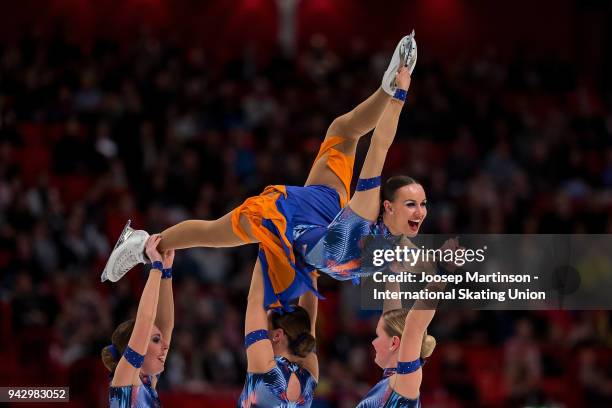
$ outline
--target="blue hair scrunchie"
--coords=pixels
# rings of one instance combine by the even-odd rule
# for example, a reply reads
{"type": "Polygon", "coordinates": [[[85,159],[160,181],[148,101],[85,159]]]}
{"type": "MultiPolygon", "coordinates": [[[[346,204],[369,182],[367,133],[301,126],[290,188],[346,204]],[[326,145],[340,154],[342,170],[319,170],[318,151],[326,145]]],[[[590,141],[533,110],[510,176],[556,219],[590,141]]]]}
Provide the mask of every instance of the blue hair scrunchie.
{"type": "Polygon", "coordinates": [[[120,358],[120,354],[114,344],[110,344],[108,347],[108,348],[112,355],[115,362],[118,362],[120,358]]]}

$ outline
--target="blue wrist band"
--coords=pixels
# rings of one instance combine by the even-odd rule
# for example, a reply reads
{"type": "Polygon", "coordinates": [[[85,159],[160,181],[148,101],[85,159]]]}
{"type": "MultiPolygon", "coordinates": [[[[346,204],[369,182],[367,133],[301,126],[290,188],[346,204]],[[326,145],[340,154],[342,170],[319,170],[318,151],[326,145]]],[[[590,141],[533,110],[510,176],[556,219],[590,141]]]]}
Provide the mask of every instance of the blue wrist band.
{"type": "Polygon", "coordinates": [[[163,265],[161,261],[154,261],[152,264],[151,269],[156,269],[160,271],[163,271],[163,265]]]}
{"type": "Polygon", "coordinates": [[[244,344],[245,348],[247,348],[251,345],[259,341],[268,339],[268,331],[263,329],[259,329],[261,330],[256,330],[249,333],[245,336],[244,344]]]}
{"type": "Polygon", "coordinates": [[[418,370],[423,364],[423,359],[419,358],[419,359],[413,361],[407,362],[398,362],[397,367],[397,374],[409,374],[414,372],[418,370]]]}
{"type": "Polygon", "coordinates": [[[381,176],[376,177],[364,179],[359,178],[356,187],[356,191],[364,191],[372,189],[380,186],[381,184],[381,176]]]}
{"type": "Polygon", "coordinates": [[[136,368],[140,368],[143,364],[144,360],[144,355],[139,354],[135,351],[128,345],[123,355],[126,360],[134,367],[136,368]]]}
{"type": "Polygon", "coordinates": [[[407,95],[407,91],[399,88],[397,88],[393,96],[393,98],[394,98],[401,101],[406,101],[407,95]]]}
{"type": "Polygon", "coordinates": [[[162,269],[162,279],[168,279],[172,278],[172,268],[164,268],[166,269],[162,269]]]}

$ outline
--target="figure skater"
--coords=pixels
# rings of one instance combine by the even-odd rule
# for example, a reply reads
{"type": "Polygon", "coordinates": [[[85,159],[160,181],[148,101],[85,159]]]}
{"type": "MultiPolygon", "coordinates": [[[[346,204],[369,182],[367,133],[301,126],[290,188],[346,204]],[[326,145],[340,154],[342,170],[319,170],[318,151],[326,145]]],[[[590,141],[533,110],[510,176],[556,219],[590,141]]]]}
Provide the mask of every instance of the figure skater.
{"type": "MultiPolygon", "coordinates": [[[[302,295],[297,306],[293,306],[291,311],[282,313],[272,310],[267,313],[264,307],[264,286],[263,271],[259,260],[257,260],[252,277],[248,298],[245,321],[245,344],[248,365],[246,381],[238,403],[238,408],[277,408],[288,407],[303,408],[310,407],[318,380],[319,372],[318,360],[315,351],[315,328],[318,300],[314,293],[309,291],[302,295]]],[[[312,286],[316,288],[316,274],[312,274],[312,286]]]]}
{"type": "Polygon", "coordinates": [[[422,310],[413,308],[409,311],[402,309],[391,310],[384,313],[380,320],[376,330],[377,337],[373,342],[376,352],[376,361],[379,366],[385,367],[382,380],[374,386],[356,408],[381,408],[385,407],[404,408],[420,408],[419,391],[422,380],[422,367],[425,358],[430,356],[435,346],[435,340],[430,336],[426,334],[426,330],[433,317],[435,310],[422,310]]]}
{"type": "Polygon", "coordinates": [[[160,254],[157,249],[161,236],[153,235],[147,239],[145,247],[146,253],[153,264],[139,302],[136,318],[121,323],[112,334],[112,343],[102,350],[102,359],[104,364],[111,373],[112,378],[109,393],[109,408],[156,408],[161,406],[156,387],[160,374],[163,370],[171,340],[174,323],[174,309],[172,285],[172,267],[174,256],[173,249],[160,254]]]}
{"type": "MultiPolygon", "coordinates": [[[[219,219],[213,221],[197,220],[185,221],[163,231],[159,251],[196,247],[227,247],[259,242],[258,260],[263,271],[264,287],[264,303],[267,308],[282,308],[290,310],[290,301],[309,290],[319,295],[311,284],[311,273],[319,268],[333,277],[342,280],[354,278],[362,272],[358,264],[358,241],[370,232],[378,216],[379,208],[378,194],[380,187],[380,176],[386,155],[394,139],[400,114],[410,85],[410,75],[416,62],[416,44],[413,33],[399,41],[383,80],[381,88],[350,112],[335,119],[330,126],[304,187],[277,185],[267,187],[261,195],[247,199],[242,205],[219,219]],[[355,193],[346,207],[349,198],[355,151],[359,138],[375,128],[355,193]],[[337,227],[348,220],[359,225],[345,228],[349,234],[360,233],[356,241],[353,234],[342,239],[351,241],[348,252],[334,251],[340,245],[334,235],[344,227],[337,227]],[[328,228],[334,217],[333,229],[328,228]]],[[[137,263],[144,262],[143,243],[148,235],[145,231],[131,229],[128,222],[110,257],[101,279],[118,280],[137,263]]],[[[416,233],[423,219],[414,218],[404,224],[388,225],[390,233],[416,233]]],[[[414,205],[424,206],[422,189],[417,185],[410,188],[422,193],[414,205]]],[[[406,213],[404,209],[396,209],[400,213],[406,213]]]]}
{"type": "MultiPolygon", "coordinates": [[[[382,314],[376,328],[376,337],[372,342],[375,352],[375,363],[384,370],[382,379],[370,390],[357,406],[357,408],[381,408],[385,407],[404,408],[416,408],[420,406],[418,397],[422,374],[421,366],[432,353],[436,345],[435,337],[427,334],[426,330],[435,310],[420,310],[424,308],[433,308],[434,304],[427,304],[416,301],[411,311],[402,308],[401,300],[389,298],[384,301],[382,314]]],[[[458,248],[458,239],[450,239],[445,242],[441,250],[458,248]]],[[[386,289],[392,292],[400,292],[400,286],[399,282],[386,282],[386,289]]],[[[455,270],[456,266],[452,264],[437,268],[440,273],[447,273],[455,270]]],[[[445,286],[439,284],[427,286],[432,290],[442,290],[445,286]]],[[[407,241],[403,243],[410,245],[407,241]]]]}

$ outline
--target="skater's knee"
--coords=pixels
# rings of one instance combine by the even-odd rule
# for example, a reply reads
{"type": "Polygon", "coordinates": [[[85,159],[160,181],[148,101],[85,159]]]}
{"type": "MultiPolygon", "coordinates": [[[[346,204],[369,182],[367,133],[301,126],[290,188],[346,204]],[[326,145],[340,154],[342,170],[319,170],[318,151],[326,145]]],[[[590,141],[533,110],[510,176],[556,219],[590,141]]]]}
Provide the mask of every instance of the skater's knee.
{"type": "Polygon", "coordinates": [[[347,139],[358,139],[362,134],[360,130],[355,128],[352,124],[352,118],[353,112],[348,113],[334,119],[330,125],[327,132],[327,136],[340,136],[347,139]]]}

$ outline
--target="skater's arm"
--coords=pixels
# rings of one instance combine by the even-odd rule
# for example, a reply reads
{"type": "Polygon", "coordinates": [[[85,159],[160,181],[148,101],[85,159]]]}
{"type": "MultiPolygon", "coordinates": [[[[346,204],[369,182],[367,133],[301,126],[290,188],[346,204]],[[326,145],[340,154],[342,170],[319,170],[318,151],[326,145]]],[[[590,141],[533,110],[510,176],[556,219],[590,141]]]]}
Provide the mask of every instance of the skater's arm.
{"type": "MultiPolygon", "coordinates": [[[[308,291],[299,298],[299,306],[303,307],[307,312],[310,318],[311,324],[311,329],[310,333],[316,340],[316,325],[318,309],[318,298],[312,291],[308,291]]],[[[313,351],[306,356],[303,360],[302,365],[312,374],[316,381],[318,381],[319,375],[319,370],[318,359],[316,351],[313,351]]],[[[312,283],[314,289],[317,289],[318,272],[311,275],[312,283]]]]}
{"type": "MultiPolygon", "coordinates": [[[[375,127],[371,141],[371,145],[365,160],[359,178],[364,179],[380,176],[383,168],[386,155],[394,140],[396,133],[401,112],[404,105],[405,101],[398,97],[394,97],[389,99],[385,108],[375,127]],[[380,156],[372,157],[368,160],[370,149],[382,154],[380,156]]],[[[398,71],[396,79],[398,88],[398,92],[402,91],[406,94],[411,84],[411,78],[408,70],[404,67],[398,71]]]]}
{"type": "MultiPolygon", "coordinates": [[[[432,320],[439,302],[438,300],[428,300],[417,300],[409,312],[406,317],[399,350],[398,361],[398,370],[395,383],[393,389],[401,395],[407,398],[414,399],[419,396],[419,391],[422,380],[422,370],[420,367],[421,350],[426,329],[432,320]],[[407,367],[412,366],[414,370],[406,370],[412,372],[401,373],[400,363],[411,363],[404,366],[407,367]]],[[[440,282],[433,282],[428,284],[425,288],[428,292],[437,292],[442,291],[446,288],[446,283],[440,282]]],[[[451,239],[446,241],[442,248],[458,248],[458,241],[455,239],[451,239]]]]}
{"type": "Polygon", "coordinates": [[[273,368],[275,364],[273,351],[271,342],[267,336],[268,324],[268,320],[266,311],[264,307],[264,291],[263,272],[260,263],[258,259],[253,272],[248,297],[245,320],[245,342],[247,358],[247,368],[248,372],[259,373],[264,373],[273,368]],[[247,344],[247,340],[253,336],[264,339],[247,344]]]}
{"type": "MultiPolygon", "coordinates": [[[[312,291],[308,291],[300,297],[299,300],[299,306],[303,307],[307,312],[310,318],[311,324],[311,335],[316,338],[316,326],[318,303],[318,298],[312,291]]],[[[316,274],[311,275],[312,283],[314,289],[317,289],[317,285],[318,273],[314,273],[316,274]]]]}
{"type": "MultiPolygon", "coordinates": [[[[157,269],[151,269],[150,273],[141,296],[136,316],[134,328],[128,343],[128,347],[141,356],[145,355],[149,344],[153,325],[155,320],[158,301],[161,277],[161,270],[157,269]]],[[[119,386],[138,385],[141,383],[139,377],[140,368],[137,368],[125,359],[122,355],[115,371],[112,382],[112,386],[119,386]]],[[[162,260],[161,254],[155,249],[160,239],[159,235],[153,235],[148,240],[146,244],[146,250],[149,257],[153,262],[162,260]]]]}
{"type": "MultiPolygon", "coordinates": [[[[383,305],[383,313],[384,313],[390,310],[401,309],[402,307],[402,303],[400,299],[392,299],[393,296],[389,296],[384,298],[383,305]]],[[[386,282],[384,288],[392,293],[399,293],[401,289],[400,288],[400,284],[397,282],[386,282]]]]}
{"type": "MultiPolygon", "coordinates": [[[[402,309],[402,303],[401,299],[393,299],[393,296],[389,296],[384,298],[383,305],[383,313],[384,313],[390,310],[402,309]]],[[[392,293],[399,293],[401,289],[400,283],[395,281],[387,281],[384,288],[392,293]]],[[[402,265],[394,262],[390,266],[391,271],[395,273],[399,273],[403,271],[402,265]]],[[[414,246],[407,238],[403,237],[399,244],[406,246],[414,246]]]]}
{"type": "MultiPolygon", "coordinates": [[[[404,101],[398,98],[394,97],[389,99],[385,108],[380,117],[373,134],[359,177],[361,179],[367,179],[379,177],[381,175],[387,153],[393,142],[397,130],[399,118],[404,105],[404,101]]],[[[368,220],[373,221],[377,219],[380,209],[379,201],[380,191],[380,187],[376,187],[361,191],[356,191],[353,195],[349,203],[350,208],[358,215],[368,220]]],[[[398,89],[406,92],[409,88],[411,79],[407,69],[404,67],[399,70],[397,78],[398,89]]]]}
{"type": "Polygon", "coordinates": [[[422,368],[418,367],[413,372],[402,374],[400,364],[402,362],[418,362],[420,358],[424,334],[435,313],[435,309],[416,309],[414,307],[407,314],[401,340],[398,358],[398,370],[393,388],[396,392],[405,397],[411,399],[416,399],[419,395],[419,391],[422,380],[422,368]]]}
{"type": "MultiPolygon", "coordinates": [[[[174,326],[174,307],[172,281],[171,272],[168,277],[161,279],[158,305],[155,324],[159,328],[168,347],[170,346],[171,339],[174,326]]],[[[164,272],[171,270],[174,258],[174,250],[162,252],[164,272]]]]}

